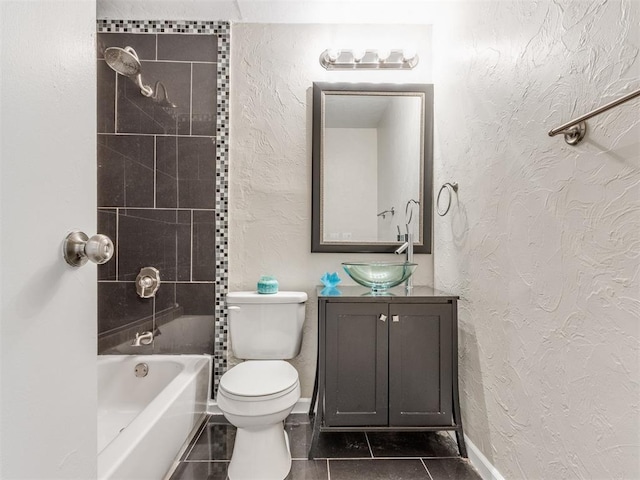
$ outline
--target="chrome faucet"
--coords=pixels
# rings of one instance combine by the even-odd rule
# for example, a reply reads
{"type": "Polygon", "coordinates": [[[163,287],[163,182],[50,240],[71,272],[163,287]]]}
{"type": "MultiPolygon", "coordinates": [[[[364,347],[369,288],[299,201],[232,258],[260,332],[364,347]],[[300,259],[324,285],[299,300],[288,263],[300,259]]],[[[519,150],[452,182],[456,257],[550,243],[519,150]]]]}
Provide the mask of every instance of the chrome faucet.
{"type": "MultiPolygon", "coordinates": [[[[413,263],[413,233],[407,233],[405,234],[398,234],[397,240],[404,242],[394,253],[400,255],[398,254],[406,253],[406,262],[413,263]]],[[[413,287],[413,279],[411,275],[406,281],[406,289],[410,291],[413,287]]]]}
{"type": "Polygon", "coordinates": [[[148,345],[152,343],[154,338],[153,332],[149,331],[146,331],[141,334],[136,332],[136,336],[131,346],[137,346],[148,345]]]}

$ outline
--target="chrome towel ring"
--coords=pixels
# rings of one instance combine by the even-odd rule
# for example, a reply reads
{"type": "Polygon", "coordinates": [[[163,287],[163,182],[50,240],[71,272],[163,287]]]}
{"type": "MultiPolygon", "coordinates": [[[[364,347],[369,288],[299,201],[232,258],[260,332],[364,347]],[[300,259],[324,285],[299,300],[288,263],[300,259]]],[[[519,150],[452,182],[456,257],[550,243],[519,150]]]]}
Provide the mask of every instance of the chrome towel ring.
{"type": "Polygon", "coordinates": [[[436,210],[439,216],[443,216],[447,214],[451,206],[451,204],[454,193],[458,191],[458,183],[456,182],[451,183],[447,182],[441,187],[437,197],[436,206],[436,210]],[[441,193],[447,188],[449,195],[448,202],[445,210],[443,211],[441,210],[440,205],[441,193]]]}

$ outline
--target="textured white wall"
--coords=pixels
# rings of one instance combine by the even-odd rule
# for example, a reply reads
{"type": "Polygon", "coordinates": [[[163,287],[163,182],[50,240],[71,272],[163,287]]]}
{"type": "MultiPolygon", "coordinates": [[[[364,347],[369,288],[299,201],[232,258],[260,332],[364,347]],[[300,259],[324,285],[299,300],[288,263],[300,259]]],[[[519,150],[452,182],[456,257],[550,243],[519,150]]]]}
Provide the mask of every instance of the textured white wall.
{"type": "MultiPolygon", "coordinates": [[[[302,352],[293,362],[300,374],[303,398],[311,395],[316,356],[317,302],[315,288],[324,272],[338,271],[344,283],[353,284],[342,270],[340,263],[349,260],[385,259],[398,260],[393,254],[379,255],[310,253],[311,221],[311,92],[312,82],[384,82],[431,83],[430,27],[424,26],[235,24],[232,30],[231,87],[230,203],[229,208],[230,254],[230,290],[254,289],[260,274],[273,274],[278,278],[281,290],[301,290],[309,294],[302,352]],[[319,54],[332,45],[376,47],[414,46],[421,58],[421,65],[413,71],[389,72],[328,72],[319,65],[319,54]]],[[[431,285],[433,280],[432,255],[415,255],[420,265],[414,276],[416,285],[431,285]]]]}
{"type": "Polygon", "coordinates": [[[571,148],[561,137],[547,137],[547,130],[640,87],[640,2],[610,1],[471,2],[454,4],[446,23],[434,25],[434,70],[436,90],[436,185],[453,180],[461,185],[449,215],[435,218],[435,287],[460,294],[460,358],[463,418],[468,435],[507,479],[640,479],[640,337],[640,100],[636,99],[588,122],[589,132],[584,143],[571,148]]]}
{"type": "Polygon", "coordinates": [[[0,198],[2,229],[0,236],[1,280],[0,366],[2,374],[0,404],[2,456],[0,477],[6,479],[88,479],[96,477],[96,419],[97,403],[96,380],[96,267],[92,264],[77,270],[67,266],[61,255],[62,240],[74,226],[94,235],[96,195],[95,1],[29,1],[4,1],[0,3],[2,58],[0,102],[2,167],[0,198]]]}

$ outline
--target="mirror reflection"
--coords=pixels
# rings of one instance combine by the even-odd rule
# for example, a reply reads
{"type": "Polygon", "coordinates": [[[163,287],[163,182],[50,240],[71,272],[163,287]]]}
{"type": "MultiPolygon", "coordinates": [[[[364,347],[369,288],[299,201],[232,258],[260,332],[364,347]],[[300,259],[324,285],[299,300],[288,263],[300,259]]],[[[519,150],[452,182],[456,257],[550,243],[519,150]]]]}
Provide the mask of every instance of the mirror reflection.
{"type": "Polygon", "coordinates": [[[398,234],[413,233],[417,252],[430,251],[431,233],[431,133],[432,91],[430,85],[331,84],[315,83],[314,88],[314,221],[312,251],[355,252],[391,251],[398,242],[398,234]]]}

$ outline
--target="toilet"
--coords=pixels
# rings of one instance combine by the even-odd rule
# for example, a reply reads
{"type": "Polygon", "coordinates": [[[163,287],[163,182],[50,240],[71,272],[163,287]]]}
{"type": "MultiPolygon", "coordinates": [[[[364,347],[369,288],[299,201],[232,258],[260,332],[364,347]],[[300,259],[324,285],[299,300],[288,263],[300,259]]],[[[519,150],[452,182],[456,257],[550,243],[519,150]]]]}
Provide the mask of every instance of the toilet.
{"type": "Polygon", "coordinates": [[[228,479],[233,480],[282,480],[288,475],[291,465],[291,457],[288,438],[284,428],[284,421],[300,397],[300,388],[297,370],[284,360],[294,358],[300,351],[307,296],[305,292],[278,292],[274,294],[260,294],[256,292],[230,292],[226,297],[229,314],[229,333],[233,354],[244,361],[228,370],[220,379],[217,395],[218,406],[229,422],[237,428],[232,456],[228,470],[228,479]]]}

